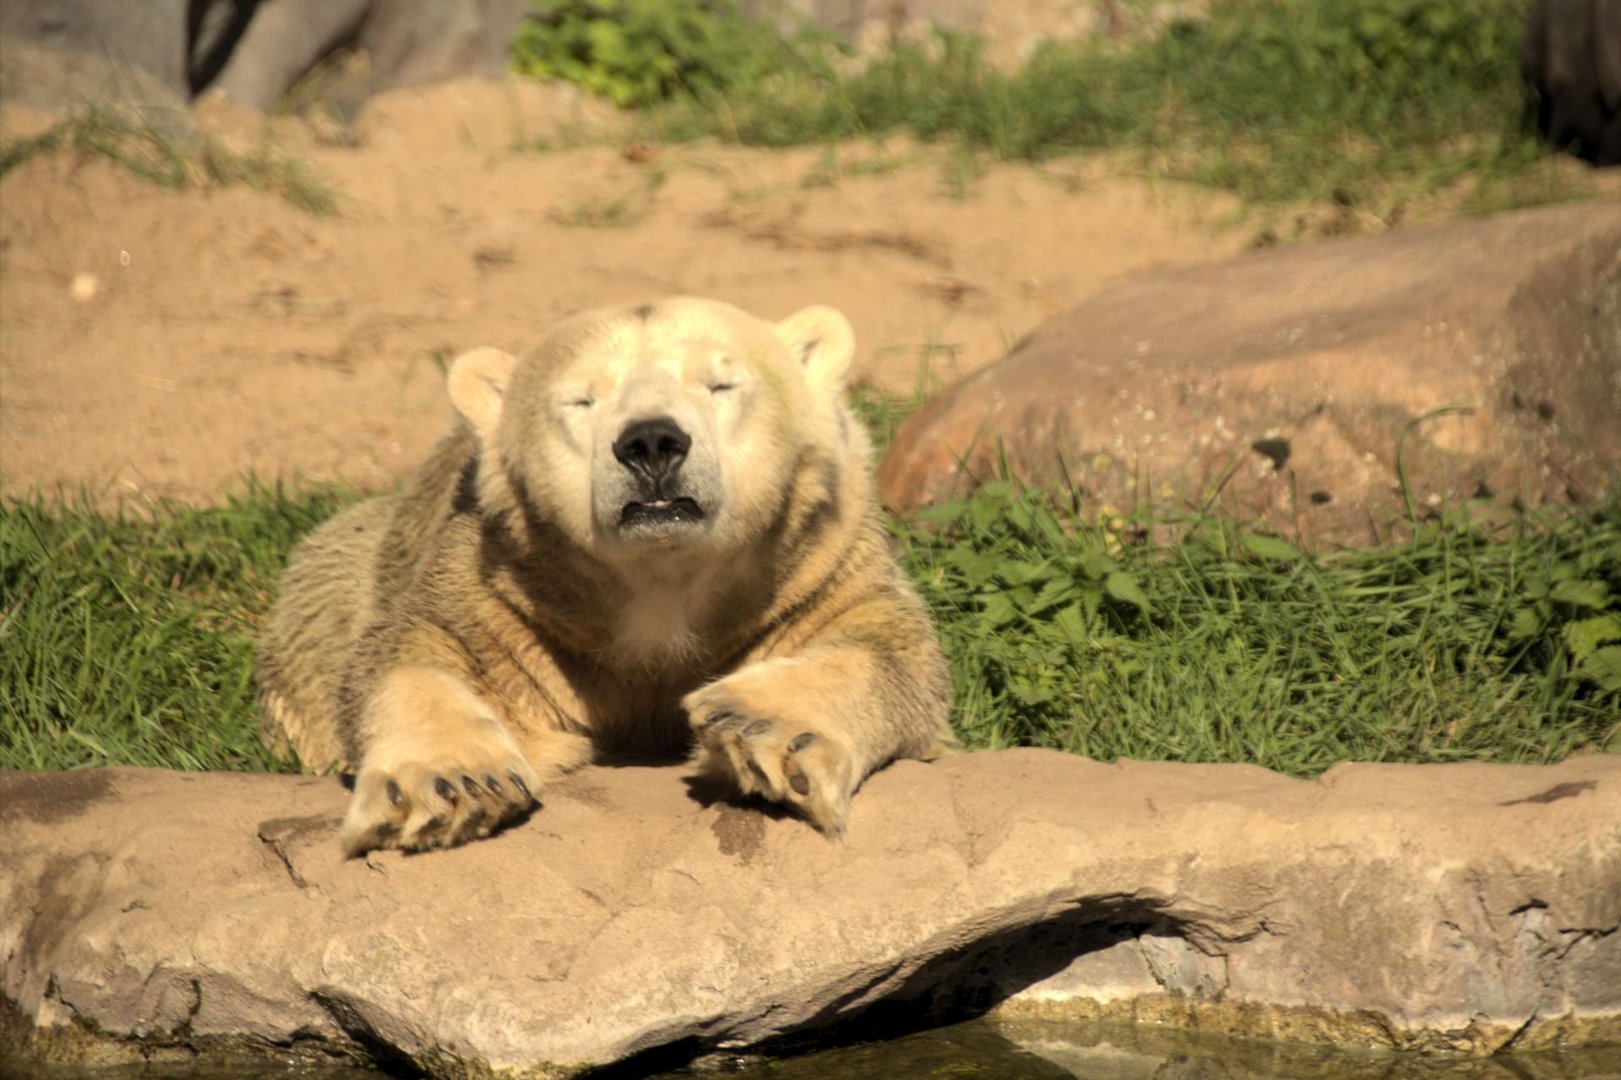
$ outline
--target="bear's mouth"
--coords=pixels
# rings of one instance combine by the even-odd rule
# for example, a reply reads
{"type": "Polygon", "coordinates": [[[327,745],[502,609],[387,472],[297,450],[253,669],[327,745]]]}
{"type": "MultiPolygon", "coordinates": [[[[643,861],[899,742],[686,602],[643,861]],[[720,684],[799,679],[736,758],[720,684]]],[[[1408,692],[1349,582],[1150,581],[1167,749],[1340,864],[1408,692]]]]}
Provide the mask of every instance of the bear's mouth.
{"type": "Polygon", "coordinates": [[[619,523],[621,528],[675,524],[701,521],[706,515],[695,499],[688,497],[677,497],[628,502],[622,509],[619,523]]]}

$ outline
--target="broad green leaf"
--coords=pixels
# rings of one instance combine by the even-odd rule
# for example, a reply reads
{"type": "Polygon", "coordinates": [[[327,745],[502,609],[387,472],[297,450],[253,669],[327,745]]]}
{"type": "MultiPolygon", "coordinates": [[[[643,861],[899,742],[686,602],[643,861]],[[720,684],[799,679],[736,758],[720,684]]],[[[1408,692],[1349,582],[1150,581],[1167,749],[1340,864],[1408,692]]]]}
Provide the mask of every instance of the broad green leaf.
{"type": "Polygon", "coordinates": [[[968,505],[960,500],[952,500],[919,509],[909,515],[911,520],[929,524],[943,524],[957,521],[964,513],[968,505]]]}
{"type": "Polygon", "coordinates": [[[1017,610],[1008,596],[1001,592],[980,593],[981,610],[986,620],[994,626],[998,627],[1005,626],[1016,618],[1017,610]]]}
{"type": "Polygon", "coordinates": [[[1047,581],[1031,601],[1027,614],[1039,615],[1057,605],[1067,601],[1076,594],[1077,590],[1074,582],[1061,578],[1055,578],[1047,581]]]}
{"type": "Polygon", "coordinates": [[[1593,609],[1602,609],[1607,606],[1610,596],[1608,587],[1604,581],[1590,578],[1560,580],[1554,587],[1551,595],[1555,601],[1578,607],[1593,609]]]}
{"type": "Polygon", "coordinates": [[[1003,581],[1011,585],[1025,585],[1051,576],[1051,565],[1046,562],[1034,562],[1023,560],[1003,560],[998,563],[997,576],[1003,581]]]}
{"type": "Polygon", "coordinates": [[[1595,683],[1606,692],[1621,693],[1621,646],[1606,646],[1595,651],[1578,664],[1576,670],[1585,678],[1595,683]]]}
{"type": "Polygon", "coordinates": [[[1088,644],[1087,623],[1087,617],[1080,604],[1072,603],[1060,609],[1052,618],[1052,624],[1073,648],[1080,649],[1088,644]]]}
{"type": "Polygon", "coordinates": [[[1240,541],[1246,549],[1259,558],[1277,561],[1291,561],[1301,559],[1302,553],[1296,546],[1281,538],[1262,534],[1246,532],[1241,534],[1240,541]]]}
{"type": "Polygon", "coordinates": [[[1139,586],[1135,577],[1123,571],[1116,571],[1109,573],[1104,583],[1106,591],[1114,599],[1132,605],[1145,615],[1150,614],[1150,603],[1147,596],[1139,586]]]}
{"type": "Polygon", "coordinates": [[[1010,684],[1009,689],[1013,696],[1025,707],[1032,707],[1047,703],[1055,697],[1054,691],[1050,686],[1038,684],[1022,679],[1017,679],[1010,684]]]}
{"type": "Polygon", "coordinates": [[[998,569],[998,560],[967,547],[959,547],[951,550],[948,558],[950,563],[961,573],[964,580],[972,587],[977,588],[992,578],[998,569]]]}
{"type": "Polygon", "coordinates": [[[1574,658],[1579,662],[1588,657],[1605,644],[1621,641],[1621,614],[1604,614],[1569,623],[1563,629],[1565,640],[1574,658]]]}
{"type": "Polygon", "coordinates": [[[1515,609],[1510,626],[1510,637],[1514,640],[1523,640],[1539,634],[1546,622],[1533,605],[1526,605],[1515,609]]]}
{"type": "Polygon", "coordinates": [[[970,504],[970,516],[976,530],[982,533],[990,531],[991,527],[1003,518],[1007,505],[1000,500],[986,496],[982,488],[970,504]]]}
{"type": "Polygon", "coordinates": [[[1085,552],[1078,561],[1078,567],[1085,577],[1093,581],[1102,581],[1116,566],[1103,551],[1094,548],[1085,552]]]}

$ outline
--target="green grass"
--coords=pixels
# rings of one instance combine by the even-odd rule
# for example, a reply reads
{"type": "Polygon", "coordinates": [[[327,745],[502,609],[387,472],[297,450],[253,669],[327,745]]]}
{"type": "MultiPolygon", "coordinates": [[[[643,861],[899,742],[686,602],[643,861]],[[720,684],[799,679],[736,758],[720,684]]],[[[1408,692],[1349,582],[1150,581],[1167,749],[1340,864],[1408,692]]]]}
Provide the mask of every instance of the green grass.
{"type": "Polygon", "coordinates": [[[1226,188],[1259,205],[1323,198],[1384,213],[1398,213],[1405,201],[1469,179],[1491,188],[1480,209],[1570,198],[1574,190],[1528,173],[1549,156],[1528,125],[1518,67],[1526,0],[1217,0],[1207,18],[1177,23],[1155,37],[1126,42],[1095,40],[1047,44],[1011,73],[995,69],[975,38],[942,34],[925,45],[898,45],[857,71],[810,51],[764,79],[674,98],[646,113],[649,128],[667,138],[717,136],[750,145],[783,146],[903,133],[1008,160],[1044,160],[1060,154],[1105,149],[1135,152],[1147,173],[1226,188]]]}
{"type": "MultiPolygon", "coordinates": [[[[994,481],[971,499],[895,525],[899,552],[936,614],[958,686],[955,723],[969,746],[1047,745],[1097,757],[1251,762],[1303,776],[1339,761],[1553,760],[1583,748],[1621,745],[1621,502],[1488,529],[1461,519],[1431,523],[1397,549],[1314,557],[1216,521],[1091,527],[1061,515],[1043,498],[994,481]]],[[[31,499],[0,506],[0,766],[37,770],[124,763],[193,769],[284,769],[259,746],[251,675],[253,644],[286,554],[298,537],[354,497],[332,488],[300,492],[253,486],[220,508],[154,506],[148,520],[31,499]]]]}
{"type": "Polygon", "coordinates": [[[163,187],[179,190],[237,185],[275,194],[298,207],[321,216],[337,210],[337,196],[313,177],[306,165],[262,147],[247,155],[230,150],[211,138],[181,131],[126,109],[105,104],[92,104],[78,107],[43,133],[0,143],[0,176],[38,155],[62,151],[109,160],[141,178],[163,187]]]}
{"type": "Polygon", "coordinates": [[[38,770],[121,763],[192,769],[281,769],[258,742],[251,670],[255,636],[292,542],[347,501],[345,495],[326,488],[290,496],[281,490],[254,486],[222,507],[201,510],[159,504],[150,518],[97,513],[80,503],[59,508],[37,498],[0,505],[0,766],[38,770]]]}
{"type": "Polygon", "coordinates": [[[1596,511],[1571,509],[1496,527],[1473,524],[1465,513],[1422,525],[1409,543],[1387,549],[1309,556],[1276,537],[1249,534],[1226,522],[1123,522],[1093,528],[1055,510],[1048,498],[995,480],[967,501],[936,508],[897,528],[905,562],[934,609],[952,659],[960,733],[971,746],[1049,745],[1095,757],[1253,762],[1293,775],[1308,775],[1339,761],[1555,760],[1585,747],[1621,748],[1621,500],[1596,511]]]}

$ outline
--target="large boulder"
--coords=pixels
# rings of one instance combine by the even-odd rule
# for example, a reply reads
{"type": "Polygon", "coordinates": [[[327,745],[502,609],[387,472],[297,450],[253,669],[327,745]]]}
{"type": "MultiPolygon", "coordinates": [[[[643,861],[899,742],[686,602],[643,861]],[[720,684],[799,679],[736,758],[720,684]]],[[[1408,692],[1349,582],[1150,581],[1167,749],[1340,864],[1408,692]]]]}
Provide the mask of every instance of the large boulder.
{"type": "Polygon", "coordinates": [[[1213,264],[1146,275],[1120,283],[1040,325],[1001,362],[969,376],[929,401],[900,428],[879,474],[885,500],[900,509],[958,496],[1005,464],[1029,483],[1072,485],[1086,506],[1127,509],[1150,501],[1190,509],[1216,504],[1235,515],[1308,542],[1363,543],[1384,538],[1384,527],[1413,508],[1423,511],[1490,495],[1532,503],[1598,494],[1613,483],[1621,462],[1621,207],[1613,203],[1545,208],[1371,236],[1253,252],[1213,264]]]}
{"type": "Polygon", "coordinates": [[[373,0],[270,0],[257,6],[233,48],[216,60],[217,72],[207,85],[239,103],[264,111],[270,110],[294,83],[330,54],[358,38],[373,0]]]}
{"type": "MultiPolygon", "coordinates": [[[[138,72],[155,79],[179,98],[190,97],[189,63],[188,0],[142,0],[136,4],[126,0],[13,0],[0,6],[0,37],[12,43],[30,42],[82,56],[84,62],[99,73],[138,72]]],[[[141,75],[130,74],[127,80],[138,85],[141,75]]]]}
{"type": "Polygon", "coordinates": [[[89,52],[8,36],[0,38],[0,139],[36,136],[62,120],[64,112],[73,108],[86,116],[93,107],[137,129],[148,128],[180,139],[195,133],[184,95],[141,68],[130,66],[110,52],[89,52]]]}
{"type": "Polygon", "coordinates": [[[268,111],[294,82],[334,52],[349,49],[365,57],[367,89],[373,92],[464,76],[493,76],[502,74],[508,66],[507,44],[530,6],[529,0],[261,0],[247,28],[213,85],[237,101],[268,111]]]}
{"type": "Polygon", "coordinates": [[[79,1060],[181,1051],[338,1054],[412,1062],[434,1075],[564,1076],[659,1047],[691,1054],[761,1045],[780,1035],[838,1028],[887,1003],[913,1017],[995,1005],[1004,1013],[1140,1019],[1279,1038],[1479,1052],[1621,1039],[1621,755],[1587,755],[1552,766],[1341,766],[1308,783],[1244,765],[1102,764],[1049,751],[1018,750],[898,764],[872,778],[856,801],[847,838],[837,843],[757,807],[709,801],[682,768],[590,768],[551,788],[535,817],[495,838],[441,853],[342,859],[335,833],[346,795],[335,779],[110,769],[61,774],[0,773],[0,997],[0,1051],[79,1060]]]}
{"type": "Polygon", "coordinates": [[[238,102],[268,112],[291,85],[337,53],[364,57],[364,93],[464,76],[496,76],[507,70],[507,43],[530,7],[530,0],[143,0],[17,0],[0,6],[0,35],[8,44],[37,46],[74,57],[74,79],[27,78],[32,97],[54,96],[50,104],[57,107],[83,99],[129,100],[133,94],[151,97],[147,84],[155,83],[181,102],[215,86],[238,102]]]}
{"type": "Polygon", "coordinates": [[[1621,164],[1621,0],[1535,0],[1529,11],[1522,57],[1522,70],[1532,95],[1539,129],[1557,148],[1573,150],[1579,156],[1600,165],[1621,164]]]}

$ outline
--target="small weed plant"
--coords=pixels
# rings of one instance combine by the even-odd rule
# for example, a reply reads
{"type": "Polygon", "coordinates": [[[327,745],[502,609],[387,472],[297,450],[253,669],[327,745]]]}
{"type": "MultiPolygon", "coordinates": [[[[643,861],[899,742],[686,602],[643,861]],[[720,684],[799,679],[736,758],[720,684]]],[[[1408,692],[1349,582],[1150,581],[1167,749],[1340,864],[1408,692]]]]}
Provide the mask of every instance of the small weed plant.
{"type": "Polygon", "coordinates": [[[37,155],[61,151],[106,159],[157,185],[178,190],[237,185],[273,193],[300,208],[321,216],[337,209],[336,195],[316,180],[304,164],[264,148],[248,155],[232,151],[210,138],[183,131],[125,108],[102,103],[78,107],[44,132],[0,144],[0,176],[37,155]]]}
{"type": "Polygon", "coordinates": [[[786,63],[802,62],[809,49],[802,37],[798,49],[769,25],[745,18],[735,0],[533,0],[532,9],[508,46],[513,69],[532,76],[558,78],[578,84],[625,107],[647,106],[679,96],[698,98],[749,92],[786,63]]]}
{"type": "Polygon", "coordinates": [[[1056,511],[1046,496],[993,480],[967,500],[934,508],[895,528],[907,565],[932,605],[948,646],[956,681],[959,729],[970,746],[1055,746],[1097,757],[1251,762],[1303,776],[1338,761],[1550,760],[1602,743],[1621,751],[1621,500],[1597,512],[1570,510],[1495,530],[1473,524],[1466,513],[1424,525],[1401,547],[1312,556],[1279,539],[1211,519],[1188,524],[1169,542],[1141,539],[1165,531],[1166,523],[1089,526],[1056,511]]]}

